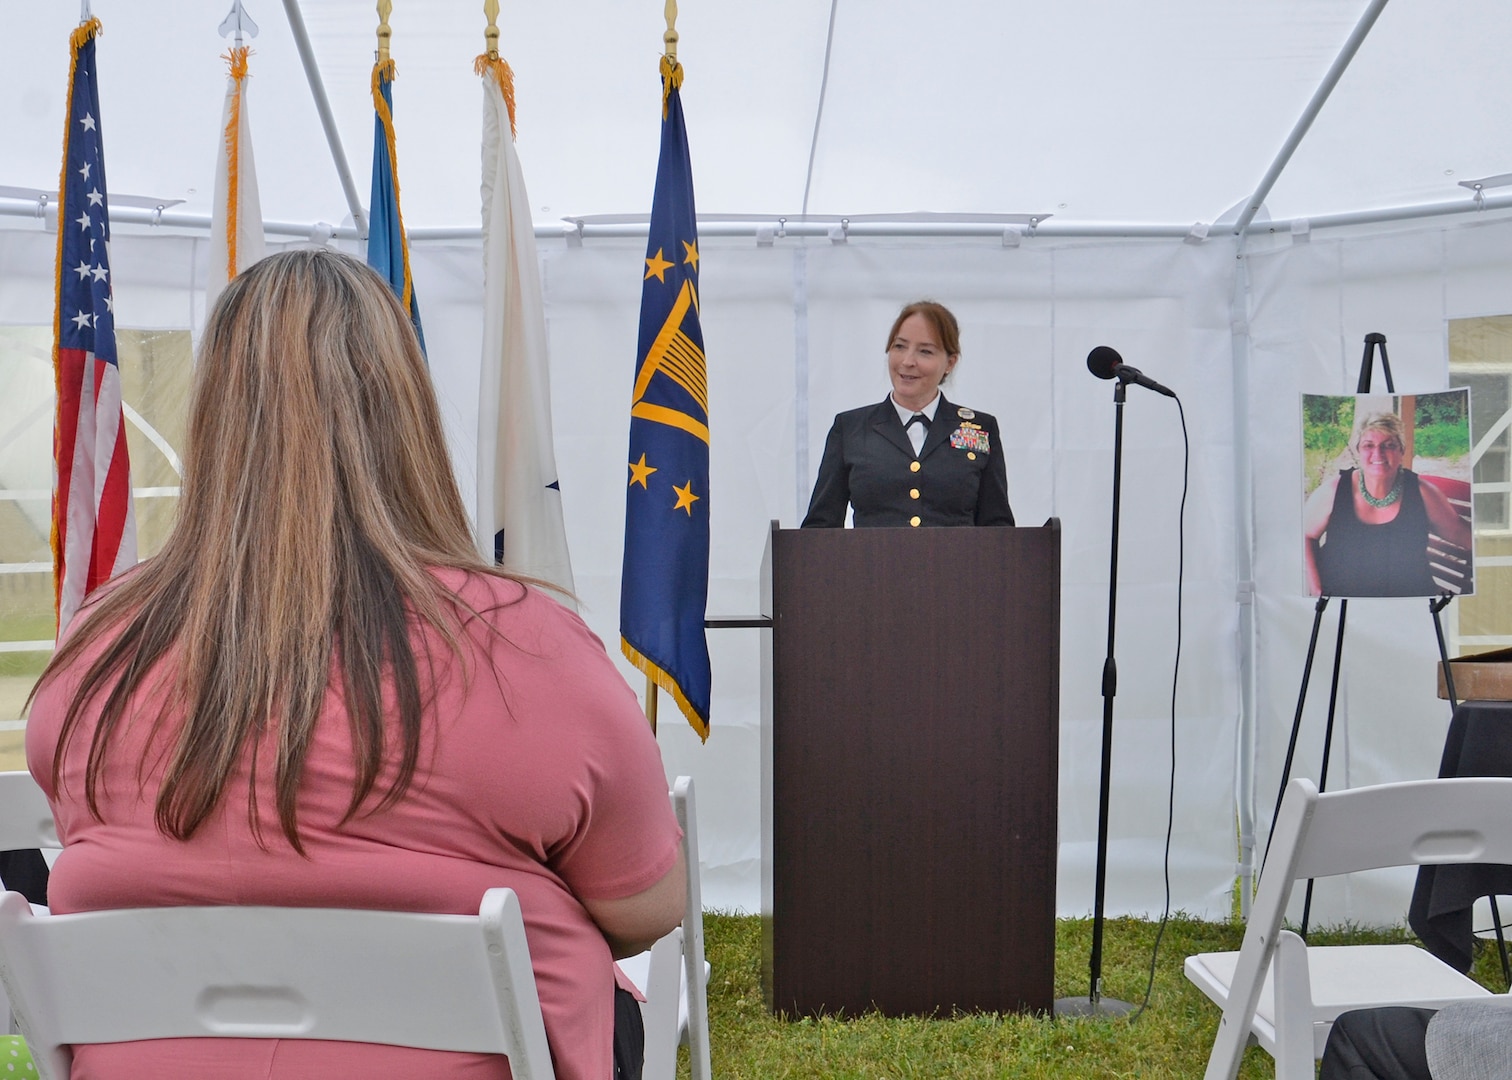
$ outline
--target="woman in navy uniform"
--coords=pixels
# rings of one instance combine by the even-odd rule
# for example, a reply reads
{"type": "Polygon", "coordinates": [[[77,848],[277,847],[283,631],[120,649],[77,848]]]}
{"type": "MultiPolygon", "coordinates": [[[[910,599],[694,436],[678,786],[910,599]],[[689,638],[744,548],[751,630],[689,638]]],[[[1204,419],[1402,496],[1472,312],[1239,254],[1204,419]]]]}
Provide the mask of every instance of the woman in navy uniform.
{"type": "Polygon", "coordinates": [[[892,392],[882,403],[838,413],[831,428],[803,527],[844,527],[847,503],[853,507],[855,527],[1010,526],[1015,522],[1008,500],[1006,470],[995,417],[947,402],[938,389],[960,358],[958,322],[947,308],[930,300],[906,304],[895,321],[888,338],[887,353],[892,392]]]}

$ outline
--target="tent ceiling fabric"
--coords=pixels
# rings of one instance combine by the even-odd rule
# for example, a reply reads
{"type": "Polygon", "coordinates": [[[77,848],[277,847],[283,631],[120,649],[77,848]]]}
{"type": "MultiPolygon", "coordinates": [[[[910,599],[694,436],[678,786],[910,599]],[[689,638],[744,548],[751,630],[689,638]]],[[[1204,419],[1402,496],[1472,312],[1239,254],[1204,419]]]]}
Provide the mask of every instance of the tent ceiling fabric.
{"type": "MultiPolygon", "coordinates": [[[[1252,193],[1367,5],[1365,0],[1300,0],[1260,3],[1166,0],[1159,3],[836,0],[832,54],[808,207],[810,214],[1053,213],[1059,221],[1211,223],[1252,193]]],[[[1402,0],[1389,4],[1267,200],[1269,217],[1281,219],[1470,198],[1457,181],[1512,171],[1507,135],[1512,93],[1503,55],[1512,35],[1512,5],[1484,0],[1448,5],[1402,0]]],[[[501,49],[517,74],[520,150],[538,222],[589,214],[643,214],[649,208],[657,147],[661,1],[583,0],[571,4],[504,4],[501,49]]],[[[706,213],[797,214],[802,207],[831,13],[825,0],[770,0],[757,6],[683,0],[678,25],[699,206],[706,213]]],[[[99,55],[112,192],[185,200],[184,210],[208,213],[224,75],[223,0],[95,0],[105,28],[99,55]]],[[[481,3],[395,0],[396,117],[406,222],[415,228],[477,225],[481,93],[470,67],[483,42],[481,3]]],[[[341,223],[348,213],[280,2],[253,0],[246,6],[263,31],[253,44],[251,113],[264,215],[274,221],[341,223]]],[[[73,3],[6,0],[0,50],[0,185],[49,189],[56,185],[73,3]]],[[[366,194],[373,121],[368,87],[376,22],[372,0],[303,0],[301,6],[359,190],[366,194]]]]}

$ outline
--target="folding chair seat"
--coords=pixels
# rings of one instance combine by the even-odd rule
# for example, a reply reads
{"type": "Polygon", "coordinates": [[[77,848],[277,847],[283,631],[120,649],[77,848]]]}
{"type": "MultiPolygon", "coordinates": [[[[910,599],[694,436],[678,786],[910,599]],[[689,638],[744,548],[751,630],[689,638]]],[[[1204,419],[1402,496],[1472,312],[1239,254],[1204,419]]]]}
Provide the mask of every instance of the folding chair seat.
{"type": "Polygon", "coordinates": [[[1312,1080],[1334,1018],[1350,1009],[1400,1005],[1437,1008],[1455,1001],[1490,997],[1490,991],[1413,945],[1311,947],[1281,925],[1295,881],[1387,867],[1468,862],[1512,863],[1512,777],[1425,780],[1319,794],[1309,779],[1293,779],[1282,804],[1240,951],[1188,956],[1185,976],[1224,1010],[1205,1074],[1206,1080],[1234,1080],[1246,1042],[1255,1040],[1275,1059],[1277,1080],[1312,1080]]]}
{"type": "Polygon", "coordinates": [[[42,1080],[67,1080],[74,1045],[164,1038],[215,1037],[341,1040],[508,1056],[515,1080],[554,1080],[518,898],[509,888],[485,892],[478,916],[302,908],[242,907],[169,907],[37,916],[19,893],[0,894],[0,973],[42,1080]]]}

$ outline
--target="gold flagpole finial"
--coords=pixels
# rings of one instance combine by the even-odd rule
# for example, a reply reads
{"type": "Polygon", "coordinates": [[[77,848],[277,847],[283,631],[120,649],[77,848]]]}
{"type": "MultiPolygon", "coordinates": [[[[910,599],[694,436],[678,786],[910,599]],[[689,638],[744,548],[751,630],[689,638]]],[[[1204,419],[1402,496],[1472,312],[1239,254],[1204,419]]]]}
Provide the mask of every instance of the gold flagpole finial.
{"type": "Polygon", "coordinates": [[[485,0],[483,7],[488,23],[485,32],[485,38],[486,46],[485,53],[489,60],[497,60],[499,56],[499,29],[497,25],[499,10],[498,0],[485,0]]]}
{"type": "Polygon", "coordinates": [[[377,30],[377,59],[379,63],[386,62],[390,57],[390,47],[392,31],[388,21],[392,11],[392,0],[378,0],[376,7],[379,19],[377,30]]]}
{"type": "Polygon", "coordinates": [[[675,64],[677,57],[677,45],[679,38],[675,26],[677,15],[677,5],[676,0],[666,0],[664,12],[667,28],[664,34],[664,55],[675,64]]]}

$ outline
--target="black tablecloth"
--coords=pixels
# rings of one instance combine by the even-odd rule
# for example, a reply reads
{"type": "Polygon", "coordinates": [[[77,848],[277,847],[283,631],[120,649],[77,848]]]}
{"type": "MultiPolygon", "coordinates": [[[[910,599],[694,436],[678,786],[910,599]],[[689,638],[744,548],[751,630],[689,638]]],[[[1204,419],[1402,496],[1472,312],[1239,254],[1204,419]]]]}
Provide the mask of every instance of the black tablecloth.
{"type": "MultiPolygon", "coordinates": [[[[1462,972],[1468,971],[1473,961],[1472,905],[1480,896],[1512,894],[1512,866],[1493,864],[1421,866],[1408,914],[1409,925],[1432,954],[1462,972]]],[[[1458,706],[1449,728],[1439,772],[1439,777],[1512,776],[1512,701],[1467,701],[1458,706]]]]}

